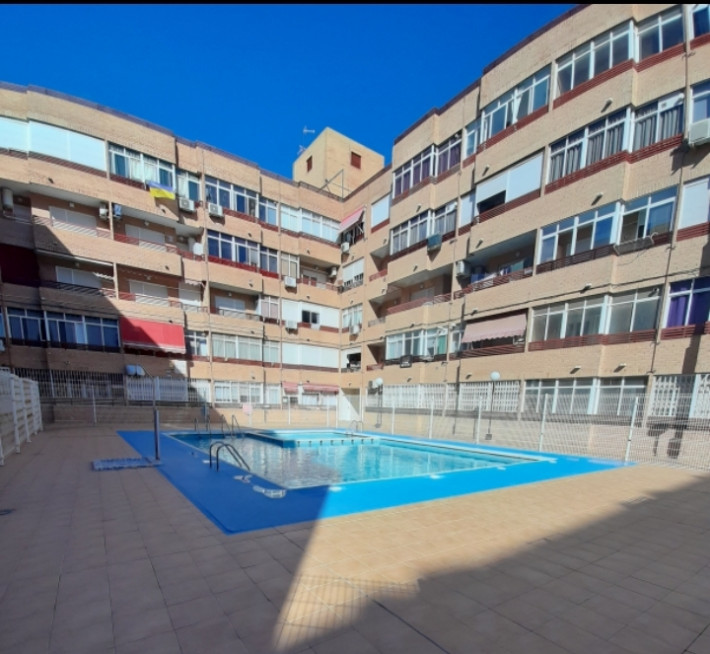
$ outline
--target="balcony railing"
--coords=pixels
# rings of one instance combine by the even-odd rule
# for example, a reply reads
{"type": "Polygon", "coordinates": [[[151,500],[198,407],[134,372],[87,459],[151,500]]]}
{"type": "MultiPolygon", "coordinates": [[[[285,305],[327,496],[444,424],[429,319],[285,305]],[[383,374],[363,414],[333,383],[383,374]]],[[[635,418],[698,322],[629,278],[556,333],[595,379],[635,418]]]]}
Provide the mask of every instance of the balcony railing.
{"type": "Polygon", "coordinates": [[[210,313],[217,315],[245,320],[262,321],[262,316],[253,312],[226,308],[222,307],[218,308],[212,307],[210,313]]]}
{"type": "Polygon", "coordinates": [[[42,287],[82,294],[83,295],[110,297],[116,297],[115,291],[113,288],[105,287],[90,287],[55,281],[43,280],[38,284],[42,287]]]}
{"type": "Polygon", "coordinates": [[[528,277],[533,274],[533,268],[532,266],[504,274],[481,275],[474,280],[472,279],[472,283],[460,290],[454,293],[454,297],[457,299],[469,293],[496,286],[528,277]]]}
{"type": "Polygon", "coordinates": [[[335,284],[319,281],[312,278],[306,277],[302,277],[297,279],[297,283],[319,288],[330,290],[337,290],[338,286],[335,284]]]}
{"type": "Polygon", "coordinates": [[[450,301],[451,297],[451,293],[437,295],[437,296],[421,298],[391,307],[386,310],[387,315],[389,315],[426,305],[432,305],[450,301]]]}
{"type": "Polygon", "coordinates": [[[377,364],[372,364],[367,366],[365,370],[370,371],[380,370],[384,369],[384,363],[375,363],[377,364]]]}
{"type": "Polygon", "coordinates": [[[368,327],[374,327],[380,324],[384,324],[386,322],[386,318],[384,317],[383,317],[371,320],[367,323],[368,327]]]}
{"type": "Polygon", "coordinates": [[[182,301],[176,298],[153,296],[121,291],[118,295],[119,299],[143,304],[147,304],[155,306],[161,306],[173,308],[188,312],[204,313],[207,309],[203,306],[189,302],[182,301]]]}
{"type": "Polygon", "coordinates": [[[104,228],[94,227],[96,228],[82,226],[67,222],[54,219],[50,217],[49,218],[33,215],[32,220],[34,225],[60,229],[90,236],[102,238],[110,238],[110,230],[104,228]]]}
{"type": "Polygon", "coordinates": [[[373,281],[383,277],[387,277],[388,269],[386,268],[384,269],[379,271],[369,276],[369,281],[373,281]]]}

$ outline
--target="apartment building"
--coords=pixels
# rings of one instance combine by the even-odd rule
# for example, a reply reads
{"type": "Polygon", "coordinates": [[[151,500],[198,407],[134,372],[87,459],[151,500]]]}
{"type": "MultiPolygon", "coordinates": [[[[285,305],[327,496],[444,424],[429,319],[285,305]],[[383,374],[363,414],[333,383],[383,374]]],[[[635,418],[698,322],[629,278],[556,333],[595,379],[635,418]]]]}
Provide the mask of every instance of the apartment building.
{"type": "Polygon", "coordinates": [[[632,399],[650,394],[656,415],[678,415],[678,396],[692,395],[689,416],[710,416],[710,13],[707,5],[579,5],[484,68],[480,78],[441,108],[432,110],[394,139],[390,166],[379,154],[328,128],[295,161],[291,181],[206,144],[189,142],[160,127],[63,94],[33,87],[0,86],[0,187],[2,191],[0,364],[42,382],[44,396],[146,399],[148,379],[132,376],[140,367],[160,381],[160,400],[205,402],[215,406],[339,406],[346,417],[388,407],[472,411],[483,404],[499,412],[540,411],[543,401],[555,413],[628,414],[632,399]]]}

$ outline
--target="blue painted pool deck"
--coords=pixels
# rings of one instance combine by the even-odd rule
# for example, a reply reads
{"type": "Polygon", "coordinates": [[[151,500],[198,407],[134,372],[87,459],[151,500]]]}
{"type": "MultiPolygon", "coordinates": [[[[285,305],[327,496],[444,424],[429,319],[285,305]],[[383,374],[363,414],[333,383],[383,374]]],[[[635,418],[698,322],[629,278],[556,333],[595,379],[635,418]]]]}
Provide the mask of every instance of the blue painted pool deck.
{"type": "MultiPolygon", "coordinates": [[[[257,489],[278,490],[282,488],[254,474],[247,483],[234,478],[248,473],[221,460],[219,473],[207,464],[208,454],[162,434],[160,441],[162,466],[155,468],[163,475],[217,526],[226,533],[232,534],[417,503],[607,470],[625,465],[619,462],[584,457],[516,450],[451,441],[435,441],[455,446],[473,448],[487,453],[537,457],[544,456],[543,460],[504,467],[445,473],[431,477],[421,477],[350,483],[337,486],[288,490],[282,498],[269,497],[257,489]]],[[[142,456],[154,457],[153,431],[118,431],[119,435],[142,456]]],[[[410,439],[429,444],[426,440],[410,439]]],[[[372,436],[384,436],[373,432],[372,436]]]]}

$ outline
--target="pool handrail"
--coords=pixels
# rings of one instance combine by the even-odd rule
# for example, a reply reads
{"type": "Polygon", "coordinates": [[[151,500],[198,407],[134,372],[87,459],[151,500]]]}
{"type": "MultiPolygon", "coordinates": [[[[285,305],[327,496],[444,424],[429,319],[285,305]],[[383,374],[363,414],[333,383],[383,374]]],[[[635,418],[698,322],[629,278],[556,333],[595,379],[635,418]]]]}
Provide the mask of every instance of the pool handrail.
{"type": "Polygon", "coordinates": [[[251,470],[247,462],[232,444],[227,442],[215,442],[210,445],[209,452],[209,465],[212,469],[213,449],[216,465],[216,470],[219,471],[219,454],[221,450],[226,448],[240,466],[248,471],[251,470]]]}
{"type": "Polygon", "coordinates": [[[349,433],[351,437],[358,431],[364,431],[364,424],[362,420],[353,419],[350,423],[349,429],[349,433]],[[352,428],[354,423],[354,429],[352,428]],[[358,426],[361,428],[358,430],[358,426]]]}
{"type": "Polygon", "coordinates": [[[231,422],[232,436],[236,438],[237,435],[240,435],[243,439],[244,433],[241,429],[235,415],[233,413],[231,417],[231,422]],[[236,425],[236,434],[234,429],[236,425]]]}

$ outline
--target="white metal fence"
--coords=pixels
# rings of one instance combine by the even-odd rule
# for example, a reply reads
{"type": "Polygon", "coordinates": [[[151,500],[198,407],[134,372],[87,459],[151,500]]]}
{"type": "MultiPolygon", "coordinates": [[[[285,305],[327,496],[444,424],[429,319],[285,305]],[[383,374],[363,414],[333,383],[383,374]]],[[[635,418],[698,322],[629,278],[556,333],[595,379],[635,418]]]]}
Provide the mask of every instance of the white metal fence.
{"type": "Polygon", "coordinates": [[[429,408],[410,409],[369,401],[364,416],[364,429],[388,433],[414,435],[427,438],[464,441],[525,450],[552,452],[628,461],[662,463],[710,471],[710,407],[704,395],[675,393],[671,404],[667,396],[651,392],[647,395],[620,395],[597,404],[594,413],[579,411],[579,405],[563,397],[543,396],[541,403],[525,404],[523,409],[502,410],[494,404],[491,409],[491,397],[481,396],[479,405],[472,411],[453,410],[431,404],[429,408]]]}
{"type": "Polygon", "coordinates": [[[30,442],[32,436],[42,429],[42,420],[38,384],[28,379],[23,379],[6,371],[0,371],[0,465],[4,465],[5,457],[11,453],[20,453],[22,443],[30,442]]]}

